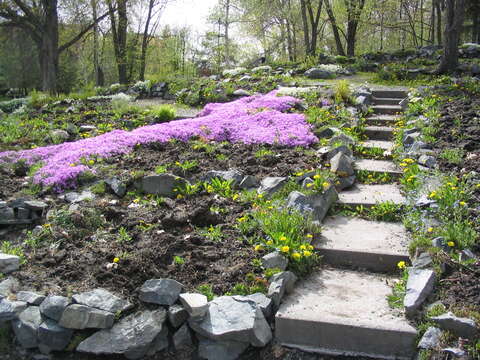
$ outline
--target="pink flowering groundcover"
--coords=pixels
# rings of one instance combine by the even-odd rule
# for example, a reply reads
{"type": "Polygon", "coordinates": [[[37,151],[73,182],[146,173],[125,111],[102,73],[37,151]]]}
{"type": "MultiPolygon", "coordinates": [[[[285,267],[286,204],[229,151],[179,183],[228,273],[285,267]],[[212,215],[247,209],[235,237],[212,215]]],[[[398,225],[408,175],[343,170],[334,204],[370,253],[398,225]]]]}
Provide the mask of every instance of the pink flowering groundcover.
{"type": "Polygon", "coordinates": [[[290,147],[299,146],[307,146],[318,141],[312,132],[312,128],[306,121],[304,115],[296,113],[284,113],[296,105],[300,100],[287,96],[278,96],[275,91],[266,94],[247,97],[227,103],[209,103],[196,118],[141,127],[131,131],[116,130],[99,136],[72,142],[20,151],[12,151],[0,153],[0,163],[10,163],[23,160],[30,165],[40,162],[43,164],[34,177],[34,182],[46,186],[52,186],[58,191],[75,186],[78,175],[90,169],[85,160],[98,157],[106,158],[131,152],[138,145],[158,142],[163,143],[173,139],[186,141],[195,136],[200,136],[213,141],[225,141],[249,144],[276,144],[290,147]]]}

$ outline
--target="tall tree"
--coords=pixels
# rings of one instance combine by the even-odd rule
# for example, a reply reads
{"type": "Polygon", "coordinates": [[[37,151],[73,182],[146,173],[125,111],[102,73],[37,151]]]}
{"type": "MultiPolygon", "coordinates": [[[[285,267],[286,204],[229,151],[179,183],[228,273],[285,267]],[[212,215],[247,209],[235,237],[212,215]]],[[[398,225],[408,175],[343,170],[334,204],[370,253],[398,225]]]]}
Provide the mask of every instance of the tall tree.
{"type": "Polygon", "coordinates": [[[42,90],[54,93],[57,91],[57,81],[59,66],[59,58],[60,54],[78,41],[99,21],[106,17],[106,14],[92,21],[91,24],[85,27],[69,40],[61,45],[59,43],[59,23],[58,0],[44,0],[40,1],[18,0],[5,0],[0,2],[0,18],[5,19],[0,25],[18,27],[26,31],[30,36],[34,42],[38,50],[39,56],[39,61],[42,77],[42,90]]]}
{"type": "Polygon", "coordinates": [[[336,45],[338,55],[345,56],[345,53],[343,45],[340,37],[340,33],[339,28],[337,24],[336,18],[334,14],[331,2],[331,0],[325,0],[325,6],[334,37],[336,45]]]}
{"type": "Polygon", "coordinates": [[[322,12],[323,0],[319,0],[316,7],[312,4],[312,0],[300,0],[301,6],[301,10],[305,43],[306,53],[307,56],[316,56],[317,42],[319,30],[320,17],[322,12]]]}
{"type": "Polygon", "coordinates": [[[346,36],[347,50],[347,56],[351,57],[355,56],[355,49],[357,34],[358,27],[361,15],[365,5],[365,0],[344,0],[345,5],[347,10],[347,32],[346,36]]]}
{"type": "Polygon", "coordinates": [[[128,84],[129,80],[128,75],[127,43],[128,19],[127,4],[129,0],[107,0],[111,25],[111,29],[112,33],[114,50],[117,67],[119,82],[122,84],[128,84]]]}
{"type": "Polygon", "coordinates": [[[444,37],[444,53],[442,57],[441,62],[437,71],[439,73],[445,73],[453,71],[458,67],[458,46],[463,26],[465,11],[465,0],[446,0],[446,13],[444,37]]]}

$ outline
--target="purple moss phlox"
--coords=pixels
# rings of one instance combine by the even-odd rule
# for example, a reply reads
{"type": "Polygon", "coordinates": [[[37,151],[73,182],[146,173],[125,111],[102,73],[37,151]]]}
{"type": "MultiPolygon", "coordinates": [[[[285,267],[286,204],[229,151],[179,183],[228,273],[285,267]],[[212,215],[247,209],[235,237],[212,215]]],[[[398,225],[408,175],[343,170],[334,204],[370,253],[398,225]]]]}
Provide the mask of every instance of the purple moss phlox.
{"type": "Polygon", "coordinates": [[[131,131],[116,130],[99,136],[72,142],[26,150],[0,153],[0,163],[23,161],[30,165],[41,161],[43,165],[34,176],[34,182],[46,186],[52,186],[58,191],[75,186],[79,175],[90,169],[83,160],[99,157],[106,158],[131,152],[136,145],[158,142],[163,143],[173,139],[187,141],[194,136],[200,136],[215,141],[241,142],[247,144],[277,144],[287,146],[307,146],[318,141],[311,131],[311,126],[307,124],[303,115],[294,113],[282,113],[293,107],[299,100],[289,96],[279,97],[274,91],[264,95],[258,95],[247,97],[228,103],[214,103],[206,105],[197,118],[177,121],[142,127],[131,131]]]}

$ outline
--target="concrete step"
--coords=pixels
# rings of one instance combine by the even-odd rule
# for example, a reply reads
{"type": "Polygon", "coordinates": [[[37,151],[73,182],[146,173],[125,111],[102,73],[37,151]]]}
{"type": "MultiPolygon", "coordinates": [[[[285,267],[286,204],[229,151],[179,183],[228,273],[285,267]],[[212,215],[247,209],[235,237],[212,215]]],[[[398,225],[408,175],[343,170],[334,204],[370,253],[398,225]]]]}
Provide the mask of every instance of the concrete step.
{"type": "Polygon", "coordinates": [[[394,143],[390,141],[389,141],[368,140],[360,143],[361,146],[368,148],[379,148],[385,150],[392,151],[394,147],[394,143]]]}
{"type": "Polygon", "coordinates": [[[411,359],[415,352],[416,330],[402,317],[389,307],[386,297],[393,291],[386,281],[394,281],[389,277],[344,270],[325,270],[314,274],[295,286],[295,291],[285,299],[276,315],[276,330],[275,335],[278,341],[285,346],[293,347],[308,351],[331,355],[340,355],[370,357],[389,359],[411,359]]]}
{"type": "Polygon", "coordinates": [[[390,98],[403,99],[407,97],[407,91],[403,90],[380,89],[374,89],[372,92],[372,96],[375,98],[390,98]]]}
{"type": "Polygon", "coordinates": [[[374,96],[373,100],[373,104],[376,105],[399,105],[402,99],[400,98],[375,98],[374,96]]]}
{"type": "Polygon", "coordinates": [[[369,117],[365,119],[366,125],[381,126],[389,126],[394,125],[399,121],[400,117],[401,116],[395,115],[390,115],[386,114],[388,115],[374,115],[369,117]]]}
{"type": "Polygon", "coordinates": [[[388,202],[392,202],[396,204],[405,204],[406,200],[403,195],[402,195],[398,186],[394,184],[368,185],[361,184],[356,184],[351,189],[340,192],[338,203],[342,205],[352,206],[356,207],[357,206],[371,207],[379,203],[388,202]]]}
{"type": "Polygon", "coordinates": [[[386,126],[367,126],[364,131],[365,135],[371,140],[378,140],[385,141],[392,140],[394,136],[394,128],[386,126]]]}
{"type": "Polygon", "coordinates": [[[404,173],[400,168],[396,166],[396,164],[391,161],[382,160],[364,159],[360,159],[355,161],[355,169],[361,171],[366,171],[376,173],[387,173],[395,176],[399,176],[404,173]]]}
{"type": "Polygon", "coordinates": [[[335,266],[349,266],[379,272],[395,272],[399,261],[409,261],[408,246],[408,237],[403,224],[369,221],[358,218],[352,218],[340,216],[326,218],[323,224],[321,238],[313,244],[322,256],[322,262],[335,266]]]}
{"type": "Polygon", "coordinates": [[[401,106],[397,105],[373,105],[372,108],[375,114],[389,114],[393,115],[401,113],[403,110],[401,106]]]}

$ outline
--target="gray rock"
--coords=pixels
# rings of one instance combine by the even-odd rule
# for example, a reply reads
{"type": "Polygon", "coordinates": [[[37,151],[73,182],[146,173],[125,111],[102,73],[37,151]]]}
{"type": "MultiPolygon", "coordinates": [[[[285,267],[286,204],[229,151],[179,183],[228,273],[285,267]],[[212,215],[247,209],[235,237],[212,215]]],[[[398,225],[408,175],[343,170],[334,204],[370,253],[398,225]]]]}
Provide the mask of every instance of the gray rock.
{"type": "Polygon", "coordinates": [[[420,132],[417,132],[413,133],[409,133],[403,136],[403,144],[406,146],[411,145],[420,138],[421,134],[420,132]]]}
{"type": "Polygon", "coordinates": [[[355,103],[358,105],[363,106],[363,105],[367,106],[371,104],[371,98],[366,96],[360,95],[362,96],[357,96],[355,99],[355,103]]]}
{"type": "Polygon", "coordinates": [[[0,298],[9,296],[11,293],[16,292],[16,291],[20,285],[18,281],[18,280],[15,279],[11,277],[0,282],[0,298]]]}
{"type": "Polygon", "coordinates": [[[145,311],[130,315],[121,320],[110,329],[102,330],[94,334],[79,344],[76,351],[98,355],[123,355],[128,359],[140,359],[145,355],[163,329],[166,316],[165,310],[160,309],[153,311],[145,311]]]}
{"type": "Polygon", "coordinates": [[[199,342],[199,346],[198,353],[200,358],[210,360],[235,360],[249,347],[248,343],[232,341],[214,341],[207,339],[202,338],[199,342]]]}
{"type": "Polygon", "coordinates": [[[287,183],[288,179],[287,177],[266,177],[261,181],[260,186],[257,191],[260,194],[264,194],[268,196],[270,196],[276,192],[282,189],[286,183],[287,183]]]}
{"type": "Polygon", "coordinates": [[[301,183],[302,188],[307,189],[309,188],[309,184],[314,184],[314,180],[312,179],[313,178],[307,177],[303,179],[302,184],[301,183]]]}
{"type": "Polygon", "coordinates": [[[473,319],[456,317],[453,313],[449,312],[435,317],[431,317],[431,320],[437,324],[441,328],[452,332],[460,337],[467,338],[471,339],[478,335],[478,328],[476,323],[473,319]]]}
{"type": "Polygon", "coordinates": [[[316,68],[311,68],[304,73],[305,76],[310,79],[331,79],[335,77],[335,75],[331,72],[322,69],[316,68]]]}
{"type": "Polygon", "coordinates": [[[189,316],[188,313],[184,307],[180,305],[173,305],[169,307],[168,312],[168,318],[171,325],[175,328],[177,328],[186,322],[189,316]]]}
{"type": "Polygon", "coordinates": [[[43,345],[47,347],[53,351],[61,351],[65,349],[69,344],[73,334],[73,330],[67,329],[60,326],[54,321],[47,318],[40,326],[38,329],[38,342],[43,345]]]}
{"type": "Polygon", "coordinates": [[[238,80],[241,82],[245,81],[249,81],[252,80],[252,77],[248,75],[246,75],[242,77],[238,80]]]}
{"type": "Polygon", "coordinates": [[[297,279],[293,273],[287,271],[280,273],[276,274],[271,278],[267,296],[272,299],[273,305],[275,309],[278,309],[285,294],[286,293],[290,293],[293,291],[294,285],[297,279]]]}
{"type": "Polygon", "coordinates": [[[266,72],[270,72],[272,71],[272,67],[268,65],[264,65],[262,66],[255,67],[250,71],[253,73],[266,72]]]}
{"type": "Polygon", "coordinates": [[[139,293],[139,297],[141,301],[149,303],[153,303],[163,305],[173,305],[177,300],[183,288],[183,285],[176,281],[171,279],[152,279],[145,282],[140,289],[139,293]]]}
{"type": "Polygon", "coordinates": [[[119,197],[124,197],[126,193],[127,188],[126,185],[117,178],[113,178],[105,180],[105,182],[110,188],[113,192],[113,193],[119,197]]]}
{"type": "Polygon", "coordinates": [[[26,309],[18,316],[18,320],[12,321],[12,326],[17,340],[23,348],[34,348],[38,346],[37,335],[38,329],[42,322],[41,314],[38,307],[32,306],[26,309]]]}
{"type": "Polygon", "coordinates": [[[277,269],[283,270],[282,271],[286,269],[288,265],[288,259],[278,252],[276,251],[268,254],[262,257],[261,262],[262,260],[262,266],[266,269],[279,268],[277,269]]]}
{"type": "Polygon", "coordinates": [[[344,177],[338,178],[338,182],[335,185],[335,187],[337,191],[341,191],[345,189],[347,189],[351,187],[355,184],[356,180],[356,176],[352,175],[354,176],[344,177]]]}
{"type": "Polygon", "coordinates": [[[349,157],[341,153],[339,153],[333,157],[330,161],[330,171],[336,174],[340,177],[348,177],[353,176],[355,172],[353,168],[353,160],[349,157]]]}
{"type": "Polygon", "coordinates": [[[112,327],[116,316],[110,312],[93,308],[84,305],[74,304],[66,307],[59,321],[60,326],[70,329],[76,329],[80,330],[89,328],[100,329],[104,329],[112,327]]]}
{"type": "Polygon", "coordinates": [[[405,309],[407,316],[411,316],[421,307],[423,303],[426,299],[432,292],[434,287],[435,281],[435,273],[433,270],[423,269],[417,269],[413,268],[409,270],[409,276],[406,287],[406,294],[404,299],[404,303],[405,309]]]}
{"type": "Polygon", "coordinates": [[[45,298],[45,296],[44,295],[40,295],[33,292],[27,291],[21,291],[16,294],[16,297],[18,301],[22,301],[27,303],[30,305],[34,305],[38,306],[42,303],[45,298]]]}
{"type": "Polygon", "coordinates": [[[333,186],[331,186],[322,193],[318,194],[306,195],[297,191],[294,191],[289,194],[287,201],[287,207],[295,209],[304,214],[312,216],[313,219],[321,222],[325,217],[328,211],[338,198],[338,194],[336,190],[333,186]]]}
{"type": "Polygon", "coordinates": [[[146,176],[136,182],[136,185],[139,190],[147,194],[151,194],[163,196],[168,197],[173,197],[177,195],[174,189],[178,187],[185,186],[188,182],[184,179],[180,177],[167,173],[162,174],[146,176]]]}
{"type": "Polygon", "coordinates": [[[436,349],[440,344],[440,340],[443,333],[441,330],[435,327],[429,327],[423,336],[418,344],[418,348],[421,349],[427,349],[425,350],[436,349]]]}
{"type": "Polygon", "coordinates": [[[0,253],[0,273],[7,274],[18,270],[20,266],[20,257],[13,255],[8,254],[0,253]]]}
{"type": "Polygon", "coordinates": [[[201,294],[195,293],[184,293],[179,295],[179,300],[191,317],[199,318],[204,316],[208,309],[208,300],[206,296],[201,294]]]}
{"type": "Polygon", "coordinates": [[[244,176],[241,172],[236,169],[230,169],[226,171],[217,171],[213,170],[207,172],[203,179],[205,181],[209,181],[213,179],[214,178],[219,178],[223,180],[224,181],[231,181],[233,187],[238,187],[244,178],[244,176]]]}
{"type": "Polygon", "coordinates": [[[421,269],[431,268],[433,264],[433,260],[428,252],[423,252],[418,256],[414,259],[413,264],[412,264],[414,268],[421,269]]]}
{"type": "Polygon", "coordinates": [[[329,141],[330,146],[334,146],[336,144],[340,144],[340,143],[344,145],[353,145],[355,144],[355,140],[351,137],[343,133],[341,133],[337,135],[330,139],[330,143],[329,141]]]}
{"type": "Polygon", "coordinates": [[[47,296],[41,304],[39,308],[41,313],[45,316],[56,321],[59,321],[65,309],[71,302],[68,298],[61,296],[47,296]]]}
{"type": "Polygon", "coordinates": [[[221,74],[225,77],[232,77],[240,75],[245,73],[246,71],[247,73],[247,69],[242,67],[238,67],[238,68],[224,70],[221,74]]]}
{"type": "Polygon", "coordinates": [[[102,310],[107,311],[113,313],[122,312],[127,310],[133,307],[131,303],[115,295],[104,289],[99,288],[92,291],[79,294],[75,295],[72,297],[74,301],[79,304],[102,310]]]}
{"type": "Polygon", "coordinates": [[[242,97],[251,96],[251,93],[249,91],[241,89],[237,89],[231,94],[234,96],[238,97],[242,97]]]}
{"type": "Polygon", "coordinates": [[[444,251],[448,253],[451,252],[451,248],[448,246],[443,237],[439,237],[432,239],[432,246],[443,250],[444,251]]]}
{"type": "Polygon", "coordinates": [[[315,135],[320,139],[325,138],[330,138],[334,136],[335,134],[339,133],[340,130],[336,128],[326,127],[328,128],[323,128],[318,131],[315,131],[315,135]]]}
{"type": "Polygon", "coordinates": [[[352,151],[348,146],[344,145],[340,145],[327,152],[326,158],[328,162],[329,161],[338,154],[341,153],[349,157],[352,157],[353,155],[352,151]]]}
{"type": "Polygon", "coordinates": [[[427,155],[423,154],[425,155],[421,155],[418,160],[418,163],[427,167],[428,168],[434,168],[436,164],[436,160],[435,157],[427,155]]]}
{"type": "Polygon", "coordinates": [[[259,186],[259,182],[258,181],[254,176],[248,175],[246,175],[238,185],[239,189],[250,189],[255,188],[259,186]]]}
{"type": "Polygon", "coordinates": [[[243,301],[246,300],[250,300],[255,302],[257,306],[263,313],[266,319],[273,315],[273,304],[271,299],[266,296],[262,293],[256,293],[246,296],[234,296],[235,299],[238,299],[243,301]]]}
{"type": "Polygon", "coordinates": [[[242,300],[227,296],[224,296],[213,299],[209,304],[209,308],[206,315],[202,321],[189,320],[190,327],[200,335],[208,338],[212,340],[227,341],[236,341],[248,343],[252,345],[261,347],[266,345],[272,338],[272,332],[262,312],[253,300],[242,300]]]}
{"type": "Polygon", "coordinates": [[[66,141],[70,138],[70,134],[66,131],[61,129],[55,129],[57,130],[52,130],[50,133],[50,138],[55,142],[62,142],[66,141]]]}
{"type": "Polygon", "coordinates": [[[478,260],[478,257],[469,249],[464,249],[466,250],[462,250],[460,254],[460,261],[477,260],[478,260]]]}
{"type": "Polygon", "coordinates": [[[462,349],[458,348],[445,348],[441,350],[444,352],[450,354],[458,358],[461,358],[467,355],[466,351],[462,349]]]}
{"type": "Polygon", "coordinates": [[[149,347],[147,352],[147,356],[151,356],[162,350],[166,349],[169,345],[168,333],[168,329],[167,326],[163,326],[161,331],[160,332],[149,347]]]}
{"type": "Polygon", "coordinates": [[[177,330],[173,336],[173,341],[175,348],[177,351],[185,348],[189,348],[192,347],[193,343],[192,336],[190,332],[189,328],[187,324],[185,324],[178,330],[177,330]]]}
{"type": "Polygon", "coordinates": [[[95,199],[95,195],[91,192],[86,190],[84,191],[83,192],[79,194],[75,192],[70,192],[65,194],[65,200],[69,203],[76,204],[85,201],[90,201],[94,199],[95,199]]]}
{"type": "Polygon", "coordinates": [[[0,224],[8,224],[12,223],[15,219],[15,216],[13,208],[7,207],[3,207],[1,208],[0,209],[0,224]]]}
{"type": "Polygon", "coordinates": [[[27,308],[27,303],[22,301],[11,301],[5,298],[0,300],[0,323],[13,320],[17,318],[19,314],[27,308]]]}
{"type": "Polygon", "coordinates": [[[79,128],[79,132],[83,133],[86,132],[91,132],[96,130],[97,128],[95,126],[91,125],[81,125],[79,128]]]}
{"type": "Polygon", "coordinates": [[[48,206],[45,202],[33,200],[28,200],[24,202],[24,206],[29,209],[35,211],[44,211],[48,206]]]}

